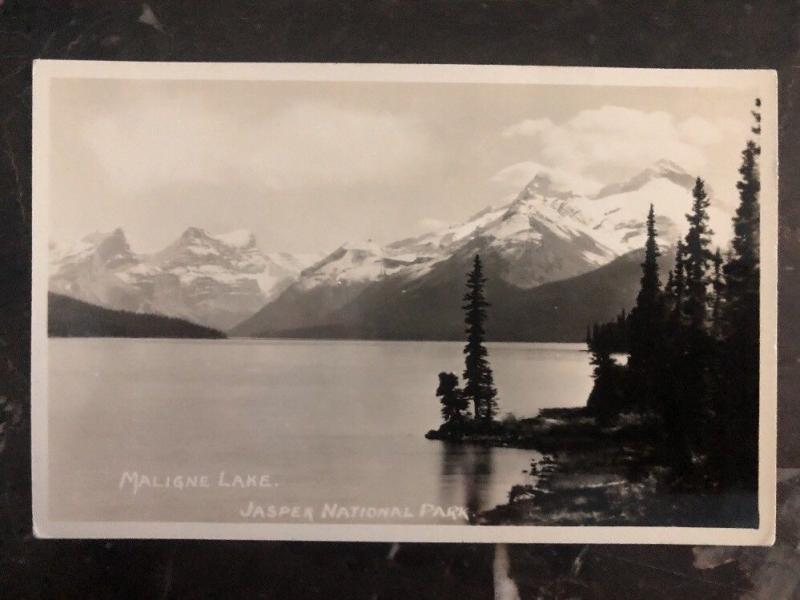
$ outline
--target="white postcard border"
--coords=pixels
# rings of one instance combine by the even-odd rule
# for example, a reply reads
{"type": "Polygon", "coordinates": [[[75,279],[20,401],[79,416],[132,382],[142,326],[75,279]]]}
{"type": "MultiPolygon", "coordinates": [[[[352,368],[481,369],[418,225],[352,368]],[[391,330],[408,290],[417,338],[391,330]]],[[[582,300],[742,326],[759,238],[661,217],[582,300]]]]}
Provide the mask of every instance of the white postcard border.
{"type": "Polygon", "coordinates": [[[33,70],[31,390],[33,531],[40,538],[185,538],[275,540],[524,543],[550,543],[771,545],[775,538],[777,403],[777,296],[778,166],[777,73],[769,70],[699,70],[574,67],[312,63],[183,63],[35,60],[33,70]],[[50,82],[56,78],[90,78],[176,80],[231,80],[344,81],[519,84],[641,87],[734,88],[756,88],[762,101],[762,171],[761,238],[761,323],[758,529],[684,527],[404,525],[154,522],[52,522],[48,516],[48,398],[47,299],[48,212],[50,155],[50,82]]]}

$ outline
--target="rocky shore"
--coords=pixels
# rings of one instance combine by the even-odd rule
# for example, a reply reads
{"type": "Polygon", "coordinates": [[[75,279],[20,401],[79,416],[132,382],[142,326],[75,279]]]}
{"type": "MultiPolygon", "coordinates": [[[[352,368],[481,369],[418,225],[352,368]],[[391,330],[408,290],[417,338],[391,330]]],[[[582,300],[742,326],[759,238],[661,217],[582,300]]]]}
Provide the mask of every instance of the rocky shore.
{"type": "Polygon", "coordinates": [[[531,463],[532,482],[515,485],[509,492],[508,502],[478,515],[475,523],[491,525],[592,525],[757,527],[756,497],[747,492],[711,494],[675,486],[669,479],[669,471],[657,453],[653,442],[660,435],[658,423],[632,415],[625,415],[612,424],[602,424],[584,408],[565,409],[544,409],[534,418],[497,422],[487,426],[477,426],[471,423],[447,426],[428,432],[427,438],[451,442],[531,449],[540,453],[531,463]]]}

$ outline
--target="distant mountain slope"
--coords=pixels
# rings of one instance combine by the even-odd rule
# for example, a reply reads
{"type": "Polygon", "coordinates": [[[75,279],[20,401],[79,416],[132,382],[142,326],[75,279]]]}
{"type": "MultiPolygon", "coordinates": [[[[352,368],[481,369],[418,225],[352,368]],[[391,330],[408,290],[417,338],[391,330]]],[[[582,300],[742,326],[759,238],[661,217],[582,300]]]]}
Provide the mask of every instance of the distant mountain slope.
{"type": "MultiPolygon", "coordinates": [[[[578,342],[584,340],[587,324],[611,320],[623,309],[631,309],[638,291],[643,251],[633,251],[593,271],[530,289],[519,288],[491,275],[501,262],[497,257],[490,257],[485,264],[485,271],[489,277],[486,286],[487,298],[491,304],[487,326],[487,339],[497,341],[578,342]]],[[[327,323],[321,316],[305,327],[277,327],[256,331],[255,337],[461,340],[464,336],[463,313],[460,308],[464,287],[464,276],[468,269],[469,251],[463,257],[453,258],[435,267],[423,281],[410,281],[393,278],[365,288],[350,301],[327,314],[327,323]]],[[[671,257],[663,257],[661,269],[665,272],[671,262],[671,257]]]]}
{"type": "Polygon", "coordinates": [[[222,332],[176,318],[107,309],[58,294],[48,293],[48,336],[53,337],[119,337],[142,338],[225,338],[222,332]]]}
{"type": "MultiPolygon", "coordinates": [[[[693,177],[674,164],[661,160],[634,177],[605,188],[593,196],[578,195],[545,173],[536,174],[508,205],[497,208],[487,208],[459,224],[383,246],[370,242],[345,244],[324,259],[302,271],[296,281],[263,308],[230,330],[234,336],[293,335],[342,335],[348,337],[385,337],[460,338],[460,303],[464,275],[477,252],[484,261],[495,303],[493,313],[497,323],[509,319],[508,331],[498,325],[497,334],[508,340],[521,335],[515,322],[519,317],[514,298],[542,298],[553,290],[573,294],[573,289],[547,287],[532,295],[522,293],[593,272],[611,273],[603,268],[645,245],[645,217],[651,203],[655,206],[660,242],[671,247],[687,228],[685,214],[691,209],[693,177]]],[[[572,297],[552,297],[547,300],[562,311],[569,305],[575,317],[552,315],[549,323],[537,324],[536,339],[576,339],[575,327],[585,327],[584,311],[572,297]]],[[[595,292],[609,304],[590,307],[603,320],[631,302],[631,295],[598,281],[595,292]]],[[[710,212],[714,223],[725,222],[726,215],[714,206],[710,212]]],[[[635,289],[638,279],[635,268],[630,271],[630,285],[635,289]]]]}
{"type": "MultiPolygon", "coordinates": [[[[348,242],[325,256],[262,253],[248,230],[216,235],[191,226],[173,244],[152,255],[133,253],[122,230],[88,236],[70,248],[51,248],[50,291],[112,309],[177,317],[223,330],[237,336],[285,335],[337,331],[349,337],[460,337],[460,302],[464,274],[476,252],[484,259],[494,295],[497,333],[507,339],[521,335],[515,321],[520,317],[514,298],[529,298],[524,292],[600,270],[645,244],[645,216],[653,203],[660,242],[671,247],[687,228],[685,215],[691,210],[693,177],[671,162],[659,161],[631,178],[606,186],[594,195],[579,194],[545,170],[538,173],[505,206],[485,208],[464,221],[384,245],[372,241],[348,242]],[[511,324],[506,332],[500,325],[506,318],[511,324]]],[[[574,317],[556,315],[536,326],[537,339],[575,338],[574,328],[586,325],[582,308],[569,297],[552,297],[548,299],[554,311],[570,305],[574,317]]],[[[602,318],[624,306],[621,290],[605,289],[599,280],[595,292],[602,301],[590,309],[602,318]]],[[[729,230],[730,218],[714,202],[708,212],[716,234],[729,230]]],[[[572,294],[572,288],[541,289],[540,296],[553,289],[572,294]]]]}
{"type": "Polygon", "coordinates": [[[68,247],[50,247],[50,291],[108,308],[176,317],[218,328],[230,328],[276,297],[297,278],[302,269],[321,257],[313,255],[265,254],[261,252],[252,233],[245,230],[215,235],[196,227],[189,227],[176,241],[153,255],[133,253],[122,228],[108,233],[95,233],[68,247]]]}

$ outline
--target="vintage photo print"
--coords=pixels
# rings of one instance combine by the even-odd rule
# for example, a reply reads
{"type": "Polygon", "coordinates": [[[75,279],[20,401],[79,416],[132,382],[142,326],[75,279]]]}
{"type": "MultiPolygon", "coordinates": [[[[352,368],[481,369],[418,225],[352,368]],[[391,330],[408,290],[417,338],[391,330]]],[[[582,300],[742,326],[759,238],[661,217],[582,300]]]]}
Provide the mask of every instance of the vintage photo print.
{"type": "Polygon", "coordinates": [[[34,529],[41,537],[178,538],[487,542],[770,544],[774,538],[776,395],[777,81],[773,72],[371,64],[222,64],[37,61],[34,67],[32,374],[34,529]]]}

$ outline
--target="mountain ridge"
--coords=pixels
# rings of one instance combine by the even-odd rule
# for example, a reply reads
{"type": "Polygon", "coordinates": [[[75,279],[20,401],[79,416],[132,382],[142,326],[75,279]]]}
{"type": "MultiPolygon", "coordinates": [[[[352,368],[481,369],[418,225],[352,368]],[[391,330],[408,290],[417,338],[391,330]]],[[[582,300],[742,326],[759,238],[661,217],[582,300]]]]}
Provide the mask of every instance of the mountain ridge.
{"type": "Polygon", "coordinates": [[[109,233],[91,233],[70,248],[51,248],[49,287],[51,291],[107,308],[177,317],[215,328],[227,329],[251,314],[285,289],[307,265],[308,257],[280,253],[266,254],[259,250],[254,235],[245,229],[215,236],[198,227],[188,227],[176,240],[159,251],[148,254],[133,253],[122,228],[117,228],[109,233]]]}
{"type": "MultiPolygon", "coordinates": [[[[660,244],[669,248],[684,234],[694,178],[674,163],[660,160],[637,174],[590,195],[577,194],[562,182],[555,183],[547,172],[536,173],[509,202],[497,207],[488,206],[461,222],[382,245],[371,240],[344,243],[326,255],[299,255],[260,252],[254,235],[245,229],[216,235],[198,227],[189,227],[172,243],[152,255],[133,252],[122,229],[87,236],[70,251],[55,249],[51,254],[50,290],[108,308],[168,315],[228,331],[237,336],[283,335],[289,331],[358,330],[357,319],[364,318],[366,335],[383,329],[373,321],[382,311],[376,302],[410,314],[384,314],[385,320],[405,320],[405,326],[385,335],[425,335],[412,321],[425,311],[425,301],[411,309],[407,299],[421,294],[444,315],[461,303],[454,290],[461,290],[463,276],[475,254],[480,254],[499,292],[513,298],[551,283],[570,280],[599,269],[644,246],[645,217],[651,203],[655,205],[660,244]]],[[[727,216],[712,204],[712,224],[727,216]]],[[[550,316],[563,321],[571,318],[562,314],[550,316]]]]}
{"type": "MultiPolygon", "coordinates": [[[[583,342],[588,324],[612,320],[623,309],[628,310],[634,304],[638,289],[644,250],[635,250],[597,269],[568,279],[551,282],[531,289],[518,288],[498,279],[488,278],[486,285],[486,295],[491,307],[486,327],[488,341],[509,342],[583,342]]],[[[416,340],[438,340],[461,341],[464,336],[463,316],[460,306],[464,279],[458,274],[448,279],[447,285],[432,284],[433,294],[427,289],[400,290],[377,286],[361,289],[353,298],[330,313],[333,322],[319,322],[300,327],[260,331],[255,337],[290,338],[416,340]]],[[[665,255],[659,260],[663,272],[670,267],[673,259],[672,255],[665,255]]],[[[491,263],[485,263],[487,273],[491,271],[491,263]]]]}
{"type": "MultiPolygon", "coordinates": [[[[669,247],[685,232],[684,214],[690,210],[692,177],[672,163],[661,161],[615,188],[589,198],[555,186],[546,174],[536,174],[511,202],[501,207],[484,209],[462,223],[383,246],[372,243],[344,245],[315,266],[308,269],[278,297],[228,332],[235,336],[278,336],[336,331],[369,337],[382,335],[428,337],[412,322],[425,314],[425,303],[436,306],[440,314],[448,314],[459,305],[464,276],[474,255],[480,254],[499,294],[515,297],[555,282],[566,281],[601,268],[644,247],[645,219],[651,201],[656,207],[662,247],[669,247]],[[392,332],[382,330],[377,322],[377,315],[390,322],[405,319],[405,325],[392,332]],[[398,298],[424,294],[427,300],[412,308],[398,298]],[[378,305],[392,306],[394,311],[381,311],[378,305]]],[[[565,327],[552,336],[576,339],[575,326],[565,327]]],[[[627,271],[626,289],[639,285],[636,269],[627,271]]],[[[440,335],[455,336],[453,326],[444,334],[432,319],[425,322],[440,335]]],[[[598,313],[598,320],[617,313],[626,304],[598,313]]],[[[492,311],[500,314],[509,307],[503,302],[492,311]]],[[[550,315],[563,322],[570,316],[550,315]]]]}
{"type": "Polygon", "coordinates": [[[186,338],[221,339],[227,337],[222,332],[173,317],[108,309],[55,293],[48,293],[48,337],[115,337],[138,338],[186,338]]]}

